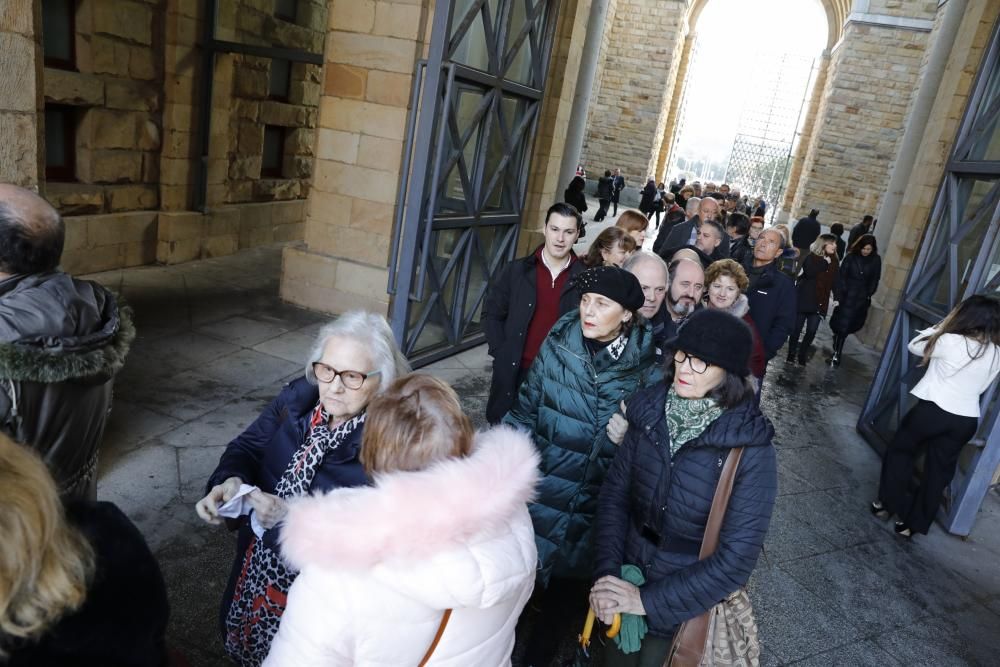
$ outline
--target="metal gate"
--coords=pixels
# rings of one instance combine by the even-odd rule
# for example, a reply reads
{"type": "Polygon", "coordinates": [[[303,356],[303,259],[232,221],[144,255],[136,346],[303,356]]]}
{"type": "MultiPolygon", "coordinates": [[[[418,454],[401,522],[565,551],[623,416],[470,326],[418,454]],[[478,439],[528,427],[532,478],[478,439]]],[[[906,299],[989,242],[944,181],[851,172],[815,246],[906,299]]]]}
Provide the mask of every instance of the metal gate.
{"type": "Polygon", "coordinates": [[[525,198],[530,156],[541,105],[558,0],[453,0],[436,4],[428,59],[417,64],[393,236],[390,264],[391,323],[399,345],[415,365],[425,364],[482,342],[481,311],[490,278],[514,256],[525,198]]]}
{"type": "MultiPolygon", "coordinates": [[[[997,23],[967,107],[920,248],[901,298],[898,310],[857,428],[880,453],[894,437],[903,416],[916,402],[909,392],[922,377],[925,368],[918,366],[919,358],[908,353],[907,344],[917,330],[939,322],[959,301],[974,294],[1000,295],[1000,22],[997,23]]],[[[1000,391],[995,383],[981,398],[981,415],[978,433],[964,450],[942,514],[943,524],[949,532],[968,536],[1000,460],[1000,391]]]]}
{"type": "Polygon", "coordinates": [[[770,54],[761,57],[750,80],[754,88],[754,103],[745,107],[731,152],[725,178],[726,182],[741,189],[741,193],[753,197],[762,196],[767,203],[772,222],[781,202],[787,182],[802,110],[814,79],[814,59],[791,54],[770,54]]]}

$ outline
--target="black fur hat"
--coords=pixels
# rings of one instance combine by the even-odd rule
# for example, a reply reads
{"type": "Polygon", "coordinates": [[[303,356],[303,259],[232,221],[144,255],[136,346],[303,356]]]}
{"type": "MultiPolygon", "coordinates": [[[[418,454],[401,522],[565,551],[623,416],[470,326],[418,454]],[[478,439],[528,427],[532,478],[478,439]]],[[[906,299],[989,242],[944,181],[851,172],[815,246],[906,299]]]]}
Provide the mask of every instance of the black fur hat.
{"type": "Polygon", "coordinates": [[[675,350],[681,350],[697,358],[743,377],[749,375],[748,365],[753,345],[752,333],[746,323],[731,314],[715,309],[703,308],[696,311],[684,322],[676,336],[666,342],[665,347],[675,350]]]}

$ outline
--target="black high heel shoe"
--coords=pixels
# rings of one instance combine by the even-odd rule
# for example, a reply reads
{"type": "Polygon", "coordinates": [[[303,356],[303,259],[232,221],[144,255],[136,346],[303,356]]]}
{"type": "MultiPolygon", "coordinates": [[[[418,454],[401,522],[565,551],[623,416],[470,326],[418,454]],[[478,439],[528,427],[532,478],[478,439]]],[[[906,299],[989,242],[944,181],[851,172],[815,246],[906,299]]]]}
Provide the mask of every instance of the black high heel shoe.
{"type": "Polygon", "coordinates": [[[912,537],[912,529],[903,522],[895,522],[894,531],[896,534],[909,539],[912,537]]]}
{"type": "Polygon", "coordinates": [[[886,520],[890,518],[890,513],[883,505],[880,501],[873,501],[870,506],[870,510],[873,516],[883,520],[886,520]]]}

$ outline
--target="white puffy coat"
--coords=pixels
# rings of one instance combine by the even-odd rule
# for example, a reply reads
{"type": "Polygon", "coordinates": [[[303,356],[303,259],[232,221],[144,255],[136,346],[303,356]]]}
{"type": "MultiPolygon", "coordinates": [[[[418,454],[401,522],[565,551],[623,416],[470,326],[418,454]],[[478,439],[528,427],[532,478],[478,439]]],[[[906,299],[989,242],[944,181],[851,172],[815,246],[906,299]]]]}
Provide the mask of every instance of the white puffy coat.
{"type": "Polygon", "coordinates": [[[533,589],[537,558],[533,530],[526,504],[532,498],[538,478],[538,458],[528,437],[504,426],[478,434],[472,454],[464,459],[449,459],[423,471],[391,473],[377,478],[371,487],[341,489],[293,502],[282,529],[283,554],[301,572],[290,590],[286,610],[264,667],[356,666],[361,667],[416,667],[434,639],[445,609],[454,611],[429,665],[437,667],[498,667],[509,665],[516,622],[533,589]]]}

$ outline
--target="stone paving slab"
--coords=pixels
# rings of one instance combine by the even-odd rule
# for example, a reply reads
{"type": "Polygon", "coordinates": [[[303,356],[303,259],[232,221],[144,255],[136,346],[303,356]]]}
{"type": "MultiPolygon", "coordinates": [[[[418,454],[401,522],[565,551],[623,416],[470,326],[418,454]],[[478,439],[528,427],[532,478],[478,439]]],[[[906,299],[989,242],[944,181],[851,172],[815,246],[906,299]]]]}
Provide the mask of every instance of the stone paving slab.
{"type": "MultiPolygon", "coordinates": [[[[878,356],[850,339],[841,369],[830,369],[820,362],[830,338],[822,326],[811,363],[805,368],[775,359],[769,369],[761,405],[775,425],[779,465],[779,496],[766,546],[749,586],[764,643],[763,665],[996,665],[1000,649],[1000,496],[991,493],[968,541],[948,535],[938,526],[908,543],[896,537],[888,524],[871,518],[866,506],[877,483],[879,456],[853,431],[878,356]]],[[[314,338],[328,317],[283,304],[277,296],[281,246],[270,246],[227,257],[167,267],[144,267],[90,276],[123,294],[136,311],[139,337],[116,386],[115,402],[102,450],[98,497],[116,502],[139,526],[156,554],[167,581],[172,608],[168,639],[196,666],[226,665],[218,635],[218,606],[234,554],[234,535],[199,521],[192,509],[227,442],[244,429],[290,378],[298,377],[314,338]]],[[[482,345],[421,369],[451,382],[477,427],[482,427],[492,362],[482,345]]],[[[595,238],[602,225],[591,225],[586,242],[595,238]]]]}

